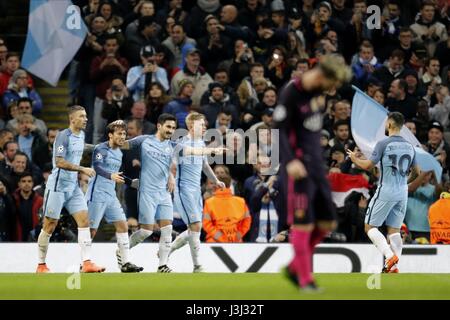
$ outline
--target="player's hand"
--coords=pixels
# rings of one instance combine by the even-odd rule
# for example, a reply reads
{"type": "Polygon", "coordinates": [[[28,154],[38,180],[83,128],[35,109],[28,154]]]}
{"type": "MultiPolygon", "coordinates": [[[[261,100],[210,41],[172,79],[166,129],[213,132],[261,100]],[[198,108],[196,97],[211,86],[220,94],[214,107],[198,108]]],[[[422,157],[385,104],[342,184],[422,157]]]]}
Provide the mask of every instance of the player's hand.
{"type": "Polygon", "coordinates": [[[219,180],[217,180],[217,182],[215,184],[216,187],[222,189],[226,188],[226,187],[225,183],[219,180]]]}
{"type": "Polygon", "coordinates": [[[94,169],[86,167],[83,167],[81,171],[81,173],[88,175],[90,177],[94,177],[96,173],[94,169]]]}
{"type": "Polygon", "coordinates": [[[212,149],[212,153],[216,155],[221,155],[227,152],[229,150],[225,147],[217,147],[212,149]]]}
{"type": "Polygon", "coordinates": [[[289,176],[294,179],[297,180],[307,177],[308,174],[306,169],[301,161],[297,159],[294,159],[287,164],[286,169],[289,176]]]}
{"type": "Polygon", "coordinates": [[[131,187],[137,189],[139,188],[139,184],[140,180],[138,179],[133,179],[131,185],[131,187]]]}
{"type": "Polygon", "coordinates": [[[172,193],[174,191],[175,185],[175,180],[173,176],[171,175],[169,175],[169,177],[167,185],[167,189],[169,193],[172,193]]]}
{"type": "Polygon", "coordinates": [[[123,173],[124,172],[119,172],[117,173],[112,173],[111,176],[111,180],[119,184],[121,184],[125,183],[125,181],[122,175],[123,173]]]}

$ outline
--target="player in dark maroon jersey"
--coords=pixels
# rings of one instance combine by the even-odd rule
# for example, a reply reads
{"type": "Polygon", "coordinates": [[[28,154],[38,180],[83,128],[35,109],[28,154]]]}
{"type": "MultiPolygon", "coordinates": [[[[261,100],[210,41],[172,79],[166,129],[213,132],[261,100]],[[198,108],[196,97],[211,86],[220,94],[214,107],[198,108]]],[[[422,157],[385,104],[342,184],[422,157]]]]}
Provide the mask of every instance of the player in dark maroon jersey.
{"type": "Polygon", "coordinates": [[[295,77],[285,86],[280,95],[279,105],[275,109],[273,117],[276,128],[280,129],[280,144],[281,176],[284,182],[287,205],[288,221],[291,226],[290,241],[294,248],[294,258],[288,266],[285,271],[289,278],[304,290],[317,290],[312,274],[312,256],[316,245],[321,242],[324,236],[336,227],[335,210],[327,177],[322,148],[320,142],[323,114],[325,107],[324,93],[331,89],[340,87],[343,83],[351,80],[351,71],[341,56],[335,55],[327,55],[322,57],[318,65],[299,77],[295,77]]]}

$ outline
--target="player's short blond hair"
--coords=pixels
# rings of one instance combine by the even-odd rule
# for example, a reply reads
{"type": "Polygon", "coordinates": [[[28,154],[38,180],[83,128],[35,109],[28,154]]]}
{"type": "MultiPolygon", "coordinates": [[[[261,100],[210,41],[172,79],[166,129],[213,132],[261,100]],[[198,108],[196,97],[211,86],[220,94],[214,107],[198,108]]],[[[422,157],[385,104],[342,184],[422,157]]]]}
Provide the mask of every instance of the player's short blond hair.
{"type": "Polygon", "coordinates": [[[192,112],[188,114],[185,120],[187,128],[190,129],[195,121],[201,120],[202,119],[206,120],[206,118],[203,114],[196,112],[192,112]]]}
{"type": "Polygon", "coordinates": [[[352,72],[350,67],[346,65],[345,60],[341,55],[337,54],[328,54],[321,57],[319,61],[319,66],[322,71],[327,78],[336,81],[340,85],[350,82],[352,79],[352,72]]]}

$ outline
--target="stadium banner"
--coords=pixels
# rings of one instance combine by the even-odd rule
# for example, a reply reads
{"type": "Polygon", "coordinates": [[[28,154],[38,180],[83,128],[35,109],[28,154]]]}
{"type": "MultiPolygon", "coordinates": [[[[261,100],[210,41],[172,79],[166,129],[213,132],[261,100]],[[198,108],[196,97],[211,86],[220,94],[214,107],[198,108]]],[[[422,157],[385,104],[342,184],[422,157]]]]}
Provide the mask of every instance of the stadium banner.
{"type": "MultiPolygon", "coordinates": [[[[237,272],[238,273],[249,272],[276,273],[290,261],[293,253],[290,244],[201,244],[200,258],[206,272],[225,273],[237,272]]],[[[314,271],[321,273],[348,273],[352,272],[373,273],[379,273],[383,265],[383,257],[372,244],[322,244],[317,247],[314,257],[314,271]]],[[[450,245],[405,245],[400,261],[399,268],[402,273],[450,273],[450,245]]],[[[0,243],[0,273],[35,273],[37,262],[37,243],[0,243]]],[[[79,247],[77,243],[50,243],[47,262],[52,272],[65,273],[71,273],[78,272],[80,257],[79,247]]],[[[132,249],[130,258],[133,263],[144,267],[144,272],[155,272],[158,264],[157,252],[159,247],[158,243],[144,243],[132,249]]],[[[106,272],[119,272],[115,256],[115,251],[117,247],[115,243],[94,243],[92,247],[92,258],[98,264],[106,267],[106,272]]],[[[185,246],[172,254],[169,260],[169,266],[176,272],[192,272],[192,262],[189,247],[185,246]]]]}

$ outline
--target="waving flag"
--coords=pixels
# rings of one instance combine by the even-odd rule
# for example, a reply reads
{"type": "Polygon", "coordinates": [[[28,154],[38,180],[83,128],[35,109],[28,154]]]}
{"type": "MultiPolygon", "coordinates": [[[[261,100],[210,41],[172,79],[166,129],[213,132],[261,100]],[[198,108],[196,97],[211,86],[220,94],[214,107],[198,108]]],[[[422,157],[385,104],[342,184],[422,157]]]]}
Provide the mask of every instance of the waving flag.
{"type": "MultiPolygon", "coordinates": [[[[352,102],[351,127],[353,137],[356,143],[366,157],[369,158],[377,142],[386,138],[385,131],[385,122],[387,118],[388,111],[377,102],[363,92],[358,87],[352,86],[356,91],[352,102]]],[[[415,147],[417,163],[423,171],[429,171],[433,170],[438,181],[440,183],[442,172],[442,168],[438,161],[429,153],[422,149],[421,144],[408,128],[404,126],[399,134],[415,147]]]]}
{"type": "Polygon", "coordinates": [[[30,5],[29,20],[27,37],[22,62],[22,66],[30,72],[40,78],[52,85],[56,86],[63,70],[72,59],[82,44],[87,33],[87,29],[81,17],[80,12],[78,7],[73,5],[70,0],[31,0],[30,5]]]}
{"type": "Polygon", "coordinates": [[[367,199],[370,198],[369,191],[369,185],[368,181],[364,178],[362,174],[358,175],[345,174],[341,173],[330,173],[328,176],[332,193],[332,198],[337,208],[344,207],[345,200],[351,193],[355,191],[363,194],[367,199]]]}

